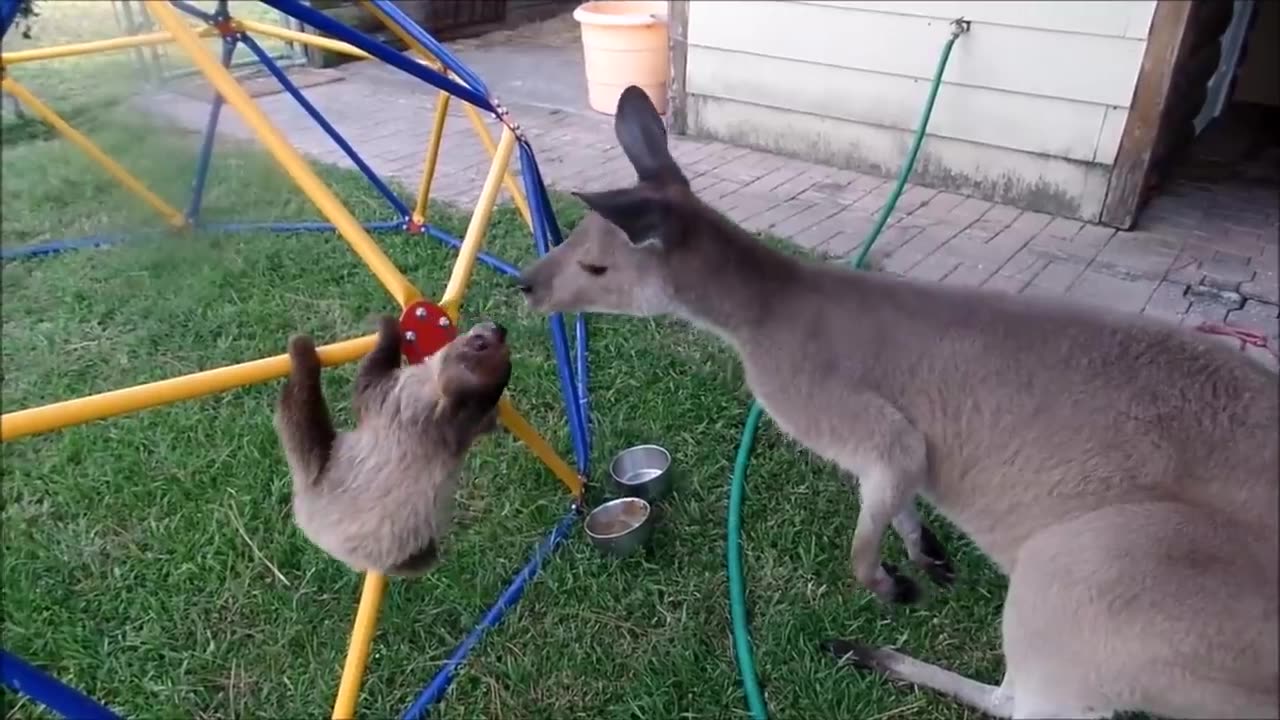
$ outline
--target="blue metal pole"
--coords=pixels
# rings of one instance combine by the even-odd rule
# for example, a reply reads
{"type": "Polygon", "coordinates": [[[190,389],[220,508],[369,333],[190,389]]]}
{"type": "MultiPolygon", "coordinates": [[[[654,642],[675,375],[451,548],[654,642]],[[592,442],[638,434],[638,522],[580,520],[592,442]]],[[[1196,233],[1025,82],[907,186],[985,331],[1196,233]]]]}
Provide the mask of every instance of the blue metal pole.
{"type": "Polygon", "coordinates": [[[589,474],[589,450],[586,440],[586,431],[581,413],[582,409],[577,397],[575,380],[573,376],[573,361],[568,345],[568,339],[563,315],[555,314],[549,320],[553,349],[556,360],[558,374],[569,418],[570,434],[579,473],[585,476],[589,474]]]}
{"type": "MultiPolygon", "coordinates": [[[[451,655],[443,666],[402,716],[403,720],[414,720],[426,716],[429,710],[446,692],[458,668],[489,628],[493,628],[519,599],[528,583],[537,572],[542,562],[570,532],[578,517],[580,507],[575,503],[535,553],[533,558],[504,591],[486,614],[451,655]]],[[[574,386],[563,319],[562,315],[555,315],[550,323],[557,360],[557,367],[569,417],[570,431],[580,472],[586,475],[590,452],[583,442],[586,437],[586,428],[581,418],[584,408],[574,397],[574,386]]],[[[541,201],[531,203],[535,241],[539,254],[545,254],[549,245],[549,233],[559,237],[558,229],[548,232],[548,221],[555,223],[544,188],[542,194],[535,191],[540,178],[536,172],[522,172],[527,194],[541,201]]],[[[528,169],[533,163],[531,151],[522,142],[521,149],[521,166],[528,169]]],[[[585,342],[585,324],[581,324],[582,338],[585,342]]],[[[585,353],[586,344],[579,345],[580,352],[585,353]]]]}
{"type": "Polygon", "coordinates": [[[415,720],[426,716],[431,706],[443,696],[451,683],[456,671],[487,631],[500,623],[508,610],[518,602],[529,582],[539,571],[543,563],[569,534],[577,520],[579,509],[575,504],[537,548],[533,555],[478,623],[448,658],[442,667],[402,716],[402,720],[415,720]]]}
{"type": "Polygon", "coordinates": [[[545,226],[550,247],[559,246],[563,241],[559,226],[555,219],[554,210],[538,165],[532,149],[526,141],[521,143],[522,168],[527,158],[529,171],[532,176],[537,202],[542,208],[545,226]]]}
{"type": "Polygon", "coordinates": [[[215,24],[218,21],[214,14],[205,11],[182,0],[170,0],[170,2],[176,9],[211,25],[215,24]]]}
{"type": "Polygon", "coordinates": [[[490,113],[494,112],[492,105],[484,95],[439,73],[359,31],[334,20],[326,15],[295,0],[262,0],[263,3],[323,32],[359,48],[375,58],[404,72],[436,88],[490,113]]]}
{"type": "MultiPolygon", "coordinates": [[[[531,147],[522,143],[522,166],[527,163],[533,184],[531,204],[540,207],[541,223],[546,233],[546,243],[550,248],[560,245],[563,241],[546,186],[531,147]]],[[[591,447],[587,369],[587,336],[585,316],[579,315],[577,319],[577,334],[580,342],[576,343],[578,356],[577,379],[577,389],[579,408],[579,417],[577,422],[581,425],[587,457],[589,461],[591,447]]]]}
{"type": "Polygon", "coordinates": [[[318,109],[306,98],[264,49],[249,35],[243,33],[241,41],[257,58],[260,62],[284,89],[339,147],[392,206],[398,213],[407,218],[411,213],[409,209],[383,181],[318,109]]]}
{"type": "MultiPolygon", "coordinates": [[[[588,370],[588,335],[585,314],[580,313],[575,318],[576,389],[580,423],[587,460],[583,470],[585,475],[592,449],[588,370]]],[[[527,147],[527,142],[522,148],[521,162],[523,167],[526,161],[533,177],[536,199],[531,199],[531,203],[539,205],[541,209],[540,214],[548,236],[548,246],[555,247],[563,242],[560,231],[549,196],[531,147],[527,147]]]]}
{"type": "MultiPolygon", "coordinates": [[[[505,275],[512,277],[518,277],[520,273],[519,269],[503,260],[482,251],[477,256],[479,260],[505,275]]],[[[462,243],[459,239],[433,226],[428,226],[425,231],[427,235],[455,249],[460,248],[462,243]]]]}
{"type": "MultiPolygon", "coordinates": [[[[334,231],[336,227],[332,224],[327,222],[317,222],[301,221],[299,222],[260,222],[238,223],[219,223],[201,224],[201,229],[205,230],[225,232],[239,232],[260,230],[270,232],[334,231]]],[[[378,230],[397,229],[403,227],[403,220],[392,220],[362,223],[362,227],[367,230],[378,230]]]]}
{"type": "MultiPolygon", "coordinates": [[[[557,368],[568,419],[571,440],[578,463],[579,472],[585,475],[589,472],[589,453],[585,438],[586,431],[573,375],[573,364],[570,353],[564,320],[562,314],[552,314],[548,320],[557,364],[557,368]]],[[[521,142],[519,148],[521,156],[521,168],[526,194],[529,199],[536,251],[540,256],[546,254],[551,246],[552,235],[559,237],[559,232],[553,216],[549,217],[550,209],[536,166],[536,160],[527,143],[521,142]]]]}
{"type": "MultiPolygon", "coordinates": [[[[13,248],[6,248],[0,251],[0,260],[24,259],[54,255],[69,251],[114,245],[144,236],[159,233],[162,229],[148,229],[125,236],[117,235],[97,235],[80,238],[55,240],[13,248]]],[[[264,222],[260,223],[202,223],[197,226],[205,231],[226,232],[262,231],[271,232],[337,231],[332,224],[325,222],[264,222]]],[[[404,220],[391,220],[361,224],[367,230],[380,230],[403,229],[404,220]]]]}
{"type": "Polygon", "coordinates": [[[590,457],[592,452],[592,425],[590,411],[590,402],[588,378],[589,363],[588,358],[588,333],[585,313],[580,313],[576,316],[575,325],[576,334],[575,347],[577,363],[576,373],[578,400],[584,426],[587,456],[590,457]]]}
{"type": "MultiPolygon", "coordinates": [[[[193,223],[197,220],[201,207],[220,116],[224,101],[220,93],[215,90],[202,141],[190,201],[185,214],[188,221],[193,223]]],[[[230,67],[238,39],[233,37],[223,37],[221,62],[224,67],[230,67]]],[[[219,9],[224,10],[221,3],[219,9]]]]}
{"type": "Polygon", "coordinates": [[[369,0],[376,7],[426,49],[448,69],[464,80],[469,86],[487,97],[489,93],[488,88],[481,78],[463,63],[444,46],[432,37],[395,5],[387,0],[369,0]]]}
{"type": "MultiPolygon", "coordinates": [[[[88,236],[83,238],[55,240],[13,248],[6,248],[0,251],[0,260],[10,260],[50,256],[74,250],[108,246],[160,231],[153,229],[134,234],[128,237],[115,235],[88,236]]],[[[254,231],[277,232],[329,232],[337,230],[330,222],[294,222],[198,223],[199,230],[216,232],[239,232],[254,231]]],[[[501,274],[517,278],[520,272],[513,264],[487,253],[480,253],[478,259],[501,274]]],[[[455,249],[461,246],[461,240],[433,226],[428,226],[424,233],[455,249]]],[[[371,231],[405,229],[403,219],[362,223],[362,227],[371,231]]]]}
{"type": "Polygon", "coordinates": [[[101,235],[74,239],[53,240],[31,245],[12,248],[6,248],[0,251],[0,260],[9,260],[42,257],[59,254],[68,251],[98,247],[105,247],[120,242],[123,238],[116,236],[101,235]]]}
{"type": "Polygon", "coordinates": [[[20,0],[0,0],[0,38],[3,38],[7,33],[16,19],[18,14],[20,0]]]}
{"type": "Polygon", "coordinates": [[[72,720],[120,720],[119,716],[83,693],[63,683],[47,673],[27,663],[17,656],[5,650],[0,650],[0,683],[14,692],[28,697],[57,714],[72,720]]]}

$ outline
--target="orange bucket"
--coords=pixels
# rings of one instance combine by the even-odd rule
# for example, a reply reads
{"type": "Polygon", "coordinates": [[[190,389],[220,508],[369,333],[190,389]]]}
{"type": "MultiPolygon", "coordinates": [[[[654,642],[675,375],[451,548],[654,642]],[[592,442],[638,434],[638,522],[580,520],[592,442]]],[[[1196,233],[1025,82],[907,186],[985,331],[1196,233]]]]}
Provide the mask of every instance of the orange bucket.
{"type": "Polygon", "coordinates": [[[668,48],[667,5],[666,1],[638,0],[601,0],[581,4],[573,13],[574,19],[580,23],[589,103],[592,109],[607,115],[614,114],[620,93],[629,85],[637,85],[644,90],[660,113],[665,113],[667,106],[667,88],[670,74],[668,48]]]}

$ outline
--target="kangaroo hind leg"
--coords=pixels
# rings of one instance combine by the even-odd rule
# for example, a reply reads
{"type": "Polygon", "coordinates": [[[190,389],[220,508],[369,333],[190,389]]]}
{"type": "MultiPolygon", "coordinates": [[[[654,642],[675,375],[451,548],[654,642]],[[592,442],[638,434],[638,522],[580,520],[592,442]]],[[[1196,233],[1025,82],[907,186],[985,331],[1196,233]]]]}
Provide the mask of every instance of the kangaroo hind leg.
{"type": "Polygon", "coordinates": [[[844,463],[846,469],[857,476],[860,507],[850,551],[850,560],[854,577],[884,602],[910,603],[919,599],[920,592],[917,584],[893,565],[882,561],[883,538],[895,519],[913,510],[912,504],[927,475],[927,452],[925,438],[896,408],[879,396],[869,395],[858,399],[865,423],[857,428],[856,441],[844,463]]]}
{"type": "Polygon", "coordinates": [[[843,665],[859,670],[875,672],[894,680],[906,682],[938,692],[993,717],[1013,718],[1012,698],[1005,685],[995,686],[975,681],[941,667],[924,662],[887,648],[873,648],[843,639],[823,641],[822,648],[843,665]]]}
{"type": "Polygon", "coordinates": [[[1168,501],[1109,506],[1042,530],[1022,544],[1009,580],[1002,628],[1003,646],[1015,696],[1015,717],[1107,717],[1116,712],[1138,712],[1160,717],[1197,718],[1277,718],[1280,714],[1275,572],[1245,550],[1252,540],[1234,524],[1200,509],[1168,501]]]}

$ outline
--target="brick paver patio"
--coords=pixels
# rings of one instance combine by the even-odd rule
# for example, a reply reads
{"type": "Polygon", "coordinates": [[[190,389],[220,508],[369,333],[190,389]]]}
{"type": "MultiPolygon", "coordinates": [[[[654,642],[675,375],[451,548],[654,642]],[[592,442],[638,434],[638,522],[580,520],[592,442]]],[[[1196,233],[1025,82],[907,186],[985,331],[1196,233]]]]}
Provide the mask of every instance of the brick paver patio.
{"type": "MultiPolygon", "coordinates": [[[[1124,232],[917,186],[909,186],[872,253],[873,263],[885,271],[946,283],[997,288],[1014,293],[1058,295],[1121,310],[1151,314],[1187,324],[1209,321],[1244,327],[1267,335],[1273,348],[1280,340],[1277,226],[1280,222],[1274,188],[1177,182],[1151,204],[1138,231],[1124,232]]],[[[892,180],[714,142],[673,137],[673,152],[702,198],[750,230],[768,232],[827,255],[842,257],[853,254],[891,191],[892,180]]],[[[323,73],[340,73],[344,79],[303,90],[378,173],[413,187],[418,183],[435,92],[378,64],[361,62],[323,73]]],[[[635,179],[613,136],[611,118],[592,113],[508,101],[509,108],[531,140],[547,183],[563,190],[619,186],[635,179]]],[[[467,207],[475,202],[489,159],[456,106],[451,111],[434,186],[434,197],[467,207]]],[[[262,107],[300,149],[317,160],[352,165],[286,94],[259,97],[262,107]]],[[[147,106],[193,130],[204,126],[208,102],[177,94],[150,98],[147,106]]],[[[251,139],[252,133],[228,110],[220,129],[226,135],[251,139]]],[[[1275,365],[1266,351],[1249,350],[1275,365]]]]}

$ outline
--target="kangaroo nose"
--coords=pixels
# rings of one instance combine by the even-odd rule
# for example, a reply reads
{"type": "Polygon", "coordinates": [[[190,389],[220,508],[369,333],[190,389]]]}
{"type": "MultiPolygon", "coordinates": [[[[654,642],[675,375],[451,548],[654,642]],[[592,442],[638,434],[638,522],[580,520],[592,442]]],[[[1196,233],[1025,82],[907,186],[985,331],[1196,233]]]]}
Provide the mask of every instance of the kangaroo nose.
{"type": "Polygon", "coordinates": [[[520,276],[516,281],[517,289],[523,294],[528,294],[532,292],[532,286],[524,276],[520,276]]]}

